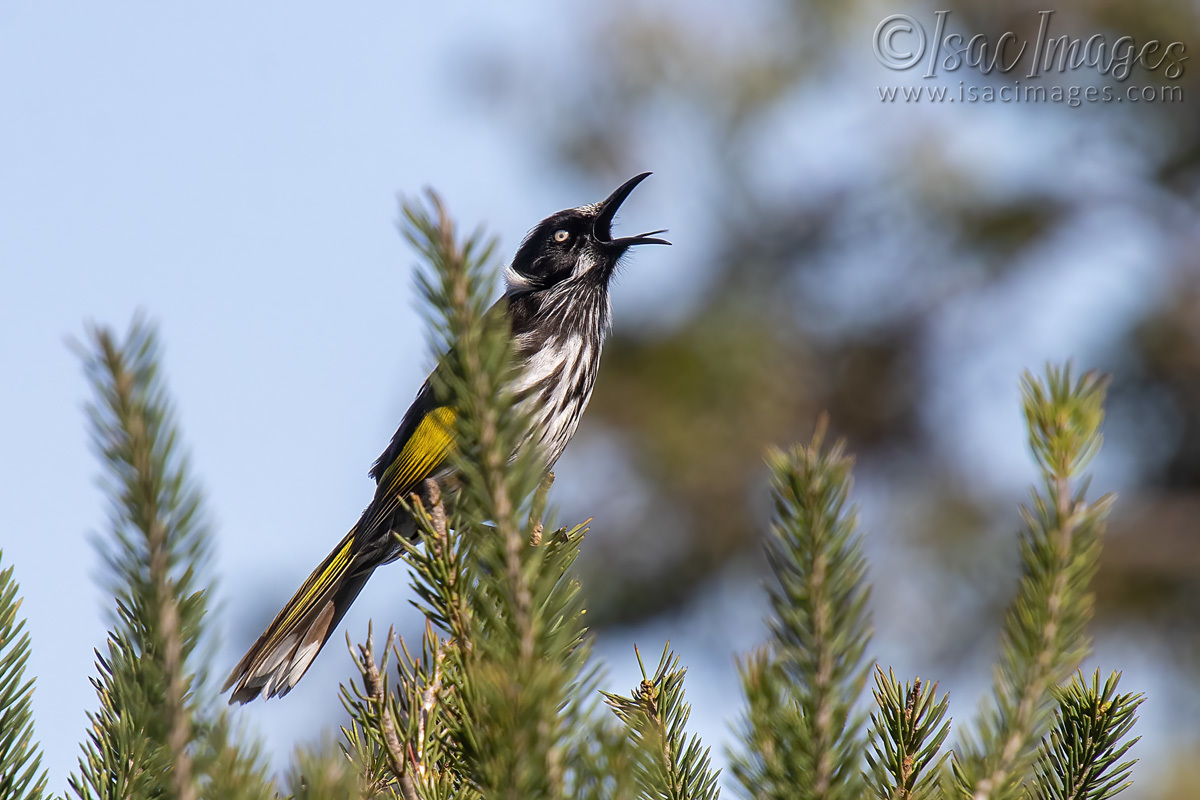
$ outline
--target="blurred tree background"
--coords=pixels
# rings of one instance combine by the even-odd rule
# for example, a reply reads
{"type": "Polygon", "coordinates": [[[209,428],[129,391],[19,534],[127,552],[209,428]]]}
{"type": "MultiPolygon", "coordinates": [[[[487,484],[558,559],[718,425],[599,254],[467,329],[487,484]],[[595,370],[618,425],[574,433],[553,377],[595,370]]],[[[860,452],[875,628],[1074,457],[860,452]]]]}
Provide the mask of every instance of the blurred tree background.
{"type": "MultiPolygon", "coordinates": [[[[636,263],[638,297],[617,293],[615,334],[574,457],[605,456],[618,478],[579,480],[568,508],[606,512],[584,555],[594,625],[626,625],[686,609],[728,574],[747,581],[762,572],[755,540],[764,444],[801,438],[823,408],[856,454],[877,566],[882,631],[901,625],[920,674],[961,675],[991,651],[1011,573],[1012,517],[1024,467],[982,455],[1021,440],[1011,379],[1019,367],[1066,355],[1115,376],[1100,482],[1121,494],[1098,581],[1098,638],[1159,665],[1173,699],[1166,724],[1181,766],[1198,752],[1200,614],[1200,224],[1200,119],[1196,70],[1188,60],[1179,81],[1136,68],[1127,85],[1180,85],[1183,103],[881,103],[878,86],[922,84],[919,74],[888,71],[872,56],[871,34],[886,15],[903,10],[934,31],[932,7],[762,0],[731,9],[695,8],[681,2],[605,3],[574,19],[569,39],[587,51],[583,72],[546,72],[542,50],[497,48],[480,54],[466,85],[527,147],[602,187],[644,168],[658,169],[665,211],[644,216],[671,226],[681,269],[650,279],[636,263]]],[[[1151,4],[1066,2],[1055,6],[1051,35],[1200,42],[1195,6],[1168,0],[1151,4]]],[[[1042,5],[948,1],[947,32],[1036,39],[1042,5]]],[[[1000,86],[1022,77],[963,69],[937,77],[936,85],[1000,86]]],[[[1046,85],[1119,85],[1110,78],[1081,71],[1039,78],[1046,85]]],[[[1193,774],[1138,789],[1182,797],[1200,778],[1193,774]]]]}

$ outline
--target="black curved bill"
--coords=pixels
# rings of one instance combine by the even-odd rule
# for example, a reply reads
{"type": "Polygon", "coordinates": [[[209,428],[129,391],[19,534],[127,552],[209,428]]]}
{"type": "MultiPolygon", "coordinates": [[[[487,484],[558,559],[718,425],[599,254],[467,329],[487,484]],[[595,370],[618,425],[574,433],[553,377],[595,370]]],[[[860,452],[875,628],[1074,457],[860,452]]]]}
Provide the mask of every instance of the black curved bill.
{"type": "Polygon", "coordinates": [[[655,238],[656,234],[664,233],[666,229],[653,231],[635,236],[616,239],[611,239],[611,226],[616,212],[635,187],[653,173],[645,172],[635,176],[624,183],[600,204],[600,211],[593,224],[593,231],[597,240],[625,247],[643,244],[671,244],[663,239],[655,238]]]}
{"type": "Polygon", "coordinates": [[[672,243],[667,240],[655,237],[657,234],[666,233],[667,229],[663,229],[645,233],[630,237],[625,237],[612,240],[612,245],[629,246],[651,244],[671,245],[672,243]]]}

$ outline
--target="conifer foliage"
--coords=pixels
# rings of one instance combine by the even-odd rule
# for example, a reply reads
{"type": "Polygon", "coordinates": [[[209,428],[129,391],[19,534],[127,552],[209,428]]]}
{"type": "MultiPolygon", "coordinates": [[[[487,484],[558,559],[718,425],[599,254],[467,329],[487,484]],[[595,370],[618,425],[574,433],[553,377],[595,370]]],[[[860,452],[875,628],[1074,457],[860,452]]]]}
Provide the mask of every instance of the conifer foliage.
{"type": "MultiPolygon", "coordinates": [[[[552,476],[515,452],[526,428],[508,387],[512,359],[504,315],[491,306],[494,244],[479,232],[460,237],[438,198],[405,204],[401,229],[424,263],[418,281],[439,367],[431,382],[441,402],[455,410],[457,485],[405,498],[420,530],[404,554],[416,604],[427,620],[419,642],[407,643],[389,631],[377,652],[373,631],[351,649],[352,676],[340,688],[347,719],[335,744],[300,753],[280,782],[268,777],[258,744],[233,727],[206,681],[213,657],[210,533],[165,389],[154,327],[138,319],[123,338],[98,326],[78,348],[94,395],[87,411],[109,508],[107,524],[94,538],[107,566],[105,588],[112,598],[111,630],[92,679],[98,697],[69,788],[78,798],[402,798],[406,800],[543,799],[715,800],[722,789],[710,752],[688,727],[691,707],[684,694],[685,670],[668,645],[652,671],[637,657],[643,680],[627,694],[599,691],[604,675],[592,657],[584,601],[572,569],[590,522],[557,526],[545,516],[552,476]]],[[[1024,411],[1040,481],[1020,515],[1020,583],[1003,625],[995,685],[977,717],[951,729],[949,698],[928,680],[902,679],[872,659],[867,567],[851,495],[853,462],[842,443],[827,444],[823,420],[810,444],[767,453],[775,513],[764,538],[768,565],[769,639],[739,664],[745,708],[729,758],[729,789],[755,800],[951,799],[1107,800],[1128,785],[1139,695],[1118,693],[1118,677],[1086,679],[1076,671],[1089,650],[1090,590],[1112,497],[1089,498],[1085,468],[1100,448],[1105,381],[1051,366],[1043,377],[1023,379],[1024,411]]],[[[10,567],[0,573],[0,797],[41,798],[46,788],[31,716],[32,678],[24,673],[32,644],[18,616],[19,594],[10,567]]]]}
{"type": "Polygon", "coordinates": [[[1053,690],[1069,678],[1091,649],[1086,627],[1091,618],[1092,596],[1088,588],[1099,563],[1100,538],[1113,498],[1107,495],[1090,502],[1087,498],[1088,479],[1078,477],[1100,448],[1105,379],[1092,371],[1073,381],[1070,369],[1050,368],[1042,381],[1027,373],[1023,380],[1024,409],[1029,433],[1029,444],[1042,474],[1042,486],[1031,491],[1031,505],[1020,508],[1023,525],[1020,537],[1022,574],[1016,598],[1008,610],[1002,635],[1002,648],[992,700],[982,709],[975,736],[968,737],[952,762],[957,791],[981,800],[1021,797],[1038,743],[1048,726],[1055,701],[1053,690]]]}
{"type": "Polygon", "coordinates": [[[772,449],[768,454],[776,512],[765,547],[775,582],[768,587],[774,617],[767,621],[773,636],[768,644],[745,661],[740,672],[750,711],[743,729],[748,746],[745,755],[734,760],[734,773],[749,797],[762,798],[860,798],[860,765],[864,746],[860,718],[852,712],[871,668],[864,655],[871,636],[865,568],[853,510],[848,507],[852,461],[840,444],[824,449],[824,420],[810,445],[785,452],[772,449]]]}
{"type": "MultiPolygon", "coordinates": [[[[19,589],[11,566],[0,570],[0,797],[16,800],[39,800],[45,795],[46,775],[41,766],[41,754],[33,738],[32,700],[34,681],[25,672],[30,653],[30,636],[24,629],[24,621],[19,615],[19,589]]],[[[0,568],[4,565],[3,554],[0,550],[0,568]]]]}
{"type": "Polygon", "coordinates": [[[78,346],[95,397],[88,407],[93,446],[103,468],[101,486],[109,502],[107,530],[94,538],[107,566],[107,588],[113,596],[112,626],[105,652],[96,654],[97,675],[92,678],[100,708],[88,714],[89,727],[77,773],[70,778],[70,787],[80,799],[167,797],[185,800],[206,796],[232,772],[241,772],[245,779],[227,789],[225,797],[260,797],[268,795],[253,752],[240,753],[220,714],[211,712],[201,685],[209,656],[202,648],[212,640],[204,635],[207,606],[209,540],[199,491],[192,481],[160,370],[155,328],[138,318],[122,341],[110,329],[93,328],[88,344],[78,346]],[[215,784],[207,772],[219,767],[215,784]]]}

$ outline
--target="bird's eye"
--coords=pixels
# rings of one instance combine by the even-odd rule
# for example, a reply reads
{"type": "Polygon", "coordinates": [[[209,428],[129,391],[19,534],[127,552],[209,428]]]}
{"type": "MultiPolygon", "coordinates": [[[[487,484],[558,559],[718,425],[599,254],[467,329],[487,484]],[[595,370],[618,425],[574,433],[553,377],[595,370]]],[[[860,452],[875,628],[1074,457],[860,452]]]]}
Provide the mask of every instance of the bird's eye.
{"type": "Polygon", "coordinates": [[[570,237],[570,233],[566,230],[560,229],[555,232],[553,237],[556,242],[561,243],[566,242],[570,237]]]}

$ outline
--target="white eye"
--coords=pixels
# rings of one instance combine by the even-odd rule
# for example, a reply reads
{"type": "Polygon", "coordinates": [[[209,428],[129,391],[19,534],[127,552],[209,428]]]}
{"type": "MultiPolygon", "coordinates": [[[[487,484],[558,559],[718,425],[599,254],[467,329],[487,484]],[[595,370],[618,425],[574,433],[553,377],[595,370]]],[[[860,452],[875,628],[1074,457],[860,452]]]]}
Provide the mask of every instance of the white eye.
{"type": "Polygon", "coordinates": [[[561,243],[567,241],[570,237],[570,233],[566,230],[560,229],[555,232],[553,237],[556,242],[561,243]]]}

